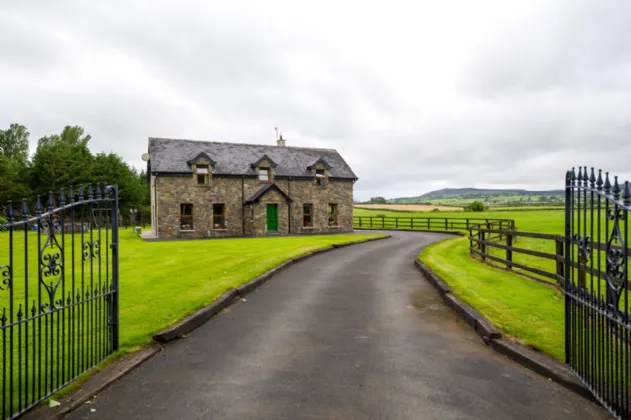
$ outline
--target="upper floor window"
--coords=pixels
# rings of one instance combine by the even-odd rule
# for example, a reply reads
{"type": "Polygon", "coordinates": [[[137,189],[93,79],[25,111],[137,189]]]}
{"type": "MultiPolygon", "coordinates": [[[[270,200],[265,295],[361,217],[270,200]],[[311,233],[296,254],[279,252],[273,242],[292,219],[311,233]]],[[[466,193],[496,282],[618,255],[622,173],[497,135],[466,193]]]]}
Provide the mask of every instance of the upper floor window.
{"type": "Polygon", "coordinates": [[[316,169],[315,173],[317,186],[318,185],[324,185],[326,178],[326,173],[325,169],[316,169]]]}
{"type": "Polygon", "coordinates": [[[311,204],[304,204],[303,207],[303,227],[313,227],[313,205],[311,204]]]}
{"type": "Polygon", "coordinates": [[[197,183],[200,184],[209,184],[209,166],[207,165],[197,165],[196,168],[197,183]]]}
{"type": "Polygon", "coordinates": [[[329,216],[328,223],[329,221],[329,226],[338,226],[338,213],[337,204],[329,204],[329,211],[328,209],[329,216]]]}
{"type": "Polygon", "coordinates": [[[272,176],[271,169],[267,167],[259,167],[258,170],[258,177],[261,182],[271,182],[272,178],[272,176]]]}
{"type": "Polygon", "coordinates": [[[214,203],[213,206],[213,228],[218,229],[222,229],[226,227],[225,222],[225,205],[222,203],[214,203]]]}
{"type": "Polygon", "coordinates": [[[180,213],[180,230],[193,230],[193,204],[184,203],[180,205],[181,210],[180,213]]]}

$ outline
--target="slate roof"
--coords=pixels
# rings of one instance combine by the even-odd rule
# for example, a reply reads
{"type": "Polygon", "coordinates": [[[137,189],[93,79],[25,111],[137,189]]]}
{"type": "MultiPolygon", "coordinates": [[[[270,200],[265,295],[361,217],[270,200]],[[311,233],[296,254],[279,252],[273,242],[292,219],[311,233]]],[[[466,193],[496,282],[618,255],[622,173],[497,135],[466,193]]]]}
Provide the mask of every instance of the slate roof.
{"type": "Polygon", "coordinates": [[[279,146],[213,142],[158,138],[149,138],[150,172],[155,173],[170,173],[177,174],[192,173],[192,169],[188,162],[203,152],[214,160],[213,175],[247,175],[256,176],[256,169],[251,165],[266,155],[277,164],[274,176],[313,177],[312,173],[306,167],[321,159],[329,165],[329,178],[356,180],[356,175],[337,151],[332,149],[325,149],[279,146]]]}
{"type": "Polygon", "coordinates": [[[292,199],[283,191],[279,187],[274,184],[270,183],[262,187],[247,200],[245,204],[249,204],[258,202],[262,196],[263,196],[268,192],[272,190],[276,190],[284,197],[287,202],[292,202],[292,199]]]}

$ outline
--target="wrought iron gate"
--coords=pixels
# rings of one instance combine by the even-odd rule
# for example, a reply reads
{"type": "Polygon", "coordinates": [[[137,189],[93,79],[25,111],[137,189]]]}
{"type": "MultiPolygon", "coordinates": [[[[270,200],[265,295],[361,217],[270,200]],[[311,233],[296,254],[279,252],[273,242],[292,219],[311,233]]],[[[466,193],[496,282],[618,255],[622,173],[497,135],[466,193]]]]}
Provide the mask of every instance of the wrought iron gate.
{"type": "Polygon", "coordinates": [[[118,348],[118,197],[117,187],[97,185],[95,189],[89,184],[86,190],[81,186],[66,193],[62,190],[56,200],[51,191],[46,201],[38,198],[30,207],[25,198],[18,207],[9,202],[6,208],[7,223],[0,226],[0,321],[2,357],[1,366],[2,419],[15,418],[66,385],[102,360],[118,348]]]}
{"type": "Polygon", "coordinates": [[[578,175],[574,169],[566,174],[566,194],[565,229],[566,233],[565,274],[565,302],[566,362],[601,402],[618,418],[630,418],[631,343],[628,282],[629,276],[629,215],[631,211],[631,194],[629,182],[623,184],[613,177],[613,184],[608,173],[589,171],[584,167],[578,169],[578,175]]]}

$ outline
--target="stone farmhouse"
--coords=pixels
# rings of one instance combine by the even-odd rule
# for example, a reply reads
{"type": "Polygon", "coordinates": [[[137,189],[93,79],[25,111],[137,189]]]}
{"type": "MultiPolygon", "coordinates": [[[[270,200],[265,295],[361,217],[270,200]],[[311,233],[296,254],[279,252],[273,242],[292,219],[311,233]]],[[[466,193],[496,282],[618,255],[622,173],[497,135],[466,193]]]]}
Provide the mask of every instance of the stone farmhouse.
{"type": "Polygon", "coordinates": [[[259,236],[348,232],[352,231],[353,187],[357,177],[337,150],[296,147],[287,147],[282,135],[276,146],[213,142],[156,138],[149,138],[147,168],[151,191],[152,235],[159,238],[185,238],[259,236]]]}

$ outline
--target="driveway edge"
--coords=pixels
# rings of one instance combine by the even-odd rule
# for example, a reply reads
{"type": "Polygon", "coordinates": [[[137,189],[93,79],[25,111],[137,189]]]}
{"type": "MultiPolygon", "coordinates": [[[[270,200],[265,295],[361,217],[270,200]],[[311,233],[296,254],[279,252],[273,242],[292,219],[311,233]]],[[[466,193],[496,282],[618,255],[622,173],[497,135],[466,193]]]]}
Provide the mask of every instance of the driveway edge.
{"type": "Polygon", "coordinates": [[[420,260],[415,259],[414,265],[419,269],[423,276],[437,291],[447,305],[455,311],[483,340],[490,348],[530,370],[549,379],[597,404],[599,403],[593,395],[571,371],[568,367],[554,359],[530,348],[502,336],[500,332],[493,323],[475,309],[452,294],[448,284],[437,275],[420,260]]]}
{"type": "Polygon", "coordinates": [[[293,264],[311,257],[343,247],[381,240],[390,239],[391,235],[375,238],[371,238],[351,243],[337,244],[324,248],[312,251],[286,261],[236,288],[231,288],[210,304],[154,335],[152,343],[115,361],[86,380],[79,388],[60,400],[61,405],[52,409],[42,403],[24,415],[24,420],[52,420],[61,419],[97,394],[105,389],[163,349],[163,344],[183,337],[211,319],[217,314],[234,303],[237,299],[250,293],[264,283],[270,280],[274,275],[293,264]]]}
{"type": "Polygon", "coordinates": [[[161,346],[153,343],[129,354],[120,359],[113,362],[108,366],[97,372],[84,382],[79,388],[60,400],[61,405],[54,408],[41,404],[23,416],[23,420],[46,420],[61,419],[89,400],[95,395],[102,391],[114,382],[124,376],[161,351],[161,346]]]}

